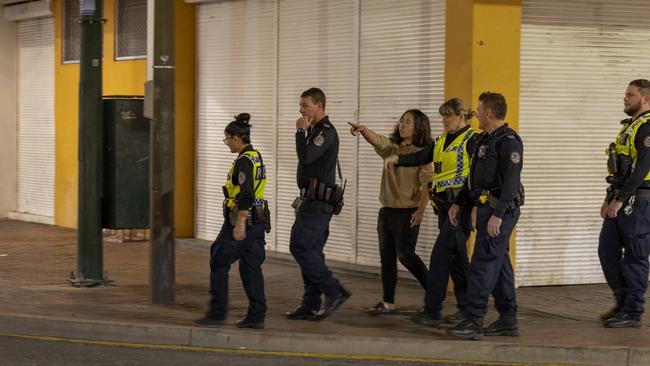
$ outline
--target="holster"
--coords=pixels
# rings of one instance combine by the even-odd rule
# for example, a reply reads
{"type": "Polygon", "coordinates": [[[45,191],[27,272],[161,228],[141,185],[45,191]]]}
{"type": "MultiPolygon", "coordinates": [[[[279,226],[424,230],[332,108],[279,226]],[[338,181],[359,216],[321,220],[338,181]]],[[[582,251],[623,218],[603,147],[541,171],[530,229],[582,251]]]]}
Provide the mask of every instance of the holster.
{"type": "Polygon", "coordinates": [[[314,178],[311,179],[309,187],[301,190],[301,196],[297,198],[292,205],[296,210],[302,202],[303,198],[311,199],[317,201],[322,202],[332,207],[332,215],[339,215],[344,204],[343,197],[345,189],[345,185],[342,187],[338,185],[330,186],[320,182],[314,178]]]}

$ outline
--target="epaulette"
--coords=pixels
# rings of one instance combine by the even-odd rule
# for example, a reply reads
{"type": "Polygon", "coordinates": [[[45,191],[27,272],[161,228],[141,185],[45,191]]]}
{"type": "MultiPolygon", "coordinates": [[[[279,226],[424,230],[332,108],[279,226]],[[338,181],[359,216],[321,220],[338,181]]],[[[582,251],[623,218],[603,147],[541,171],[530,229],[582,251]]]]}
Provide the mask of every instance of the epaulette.
{"type": "Polygon", "coordinates": [[[623,125],[628,123],[632,121],[632,117],[628,117],[620,121],[621,122],[619,123],[623,125]]]}

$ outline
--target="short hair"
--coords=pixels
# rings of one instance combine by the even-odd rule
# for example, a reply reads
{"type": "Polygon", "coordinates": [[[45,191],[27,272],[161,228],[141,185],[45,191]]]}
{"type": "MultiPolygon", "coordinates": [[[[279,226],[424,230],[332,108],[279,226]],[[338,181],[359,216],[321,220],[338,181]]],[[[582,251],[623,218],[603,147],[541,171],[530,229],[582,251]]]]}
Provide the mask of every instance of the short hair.
{"type": "Polygon", "coordinates": [[[631,81],[628,86],[634,86],[638,88],[641,95],[646,96],[650,95],[650,82],[646,79],[638,79],[631,81]]]}
{"type": "Polygon", "coordinates": [[[325,110],[326,102],[326,98],[324,93],[321,89],[314,87],[308,89],[303,92],[302,93],[300,97],[303,98],[307,97],[311,97],[314,103],[323,105],[322,106],[323,110],[325,110]]]}
{"type": "Polygon", "coordinates": [[[224,131],[227,135],[232,136],[239,136],[245,144],[250,144],[250,130],[251,126],[249,122],[251,116],[247,113],[241,113],[235,116],[235,120],[231,122],[225,127],[224,131]]]}
{"type": "Polygon", "coordinates": [[[479,97],[479,101],[482,102],[484,107],[491,110],[495,118],[504,120],[507,112],[507,106],[505,98],[502,94],[488,91],[482,93],[479,97]]]}
{"type": "Polygon", "coordinates": [[[467,107],[466,103],[462,99],[458,98],[452,98],[443,103],[439,108],[439,114],[443,117],[447,117],[458,116],[462,117],[466,121],[471,120],[475,115],[474,111],[467,107]]]}
{"type": "Polygon", "coordinates": [[[390,141],[396,144],[401,144],[403,140],[399,133],[399,125],[401,121],[408,113],[412,115],[414,122],[414,132],[412,142],[416,147],[424,147],[428,145],[432,142],[430,125],[430,121],[427,115],[418,109],[410,109],[403,113],[395,126],[393,131],[389,136],[390,141]]]}

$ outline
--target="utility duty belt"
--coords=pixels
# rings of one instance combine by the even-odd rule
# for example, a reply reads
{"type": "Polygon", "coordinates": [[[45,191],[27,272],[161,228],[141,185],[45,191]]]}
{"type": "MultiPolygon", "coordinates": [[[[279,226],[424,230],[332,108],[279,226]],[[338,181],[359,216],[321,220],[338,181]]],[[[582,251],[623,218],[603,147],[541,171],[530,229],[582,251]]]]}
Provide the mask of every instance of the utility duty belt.
{"type": "Polygon", "coordinates": [[[307,199],[325,203],[326,204],[332,206],[332,214],[337,215],[340,213],[344,203],[343,199],[346,183],[346,181],[342,187],[338,185],[331,186],[324,183],[320,182],[315,178],[311,178],[309,186],[305,188],[300,188],[300,196],[296,199],[292,205],[297,211],[302,201],[307,199]]]}
{"type": "MultiPolygon", "coordinates": [[[[474,199],[474,204],[478,207],[489,206],[495,210],[499,204],[499,198],[494,195],[490,190],[484,190],[478,193],[475,193],[471,196],[475,197],[474,199]]],[[[512,204],[507,206],[515,206],[513,207],[506,207],[506,209],[512,209],[520,207],[524,205],[525,199],[525,193],[524,188],[521,183],[518,188],[517,194],[512,202],[512,204]]]]}
{"type": "MultiPolygon", "coordinates": [[[[268,207],[268,201],[262,199],[262,202],[254,205],[247,210],[247,216],[246,220],[247,226],[250,226],[258,224],[265,224],[265,232],[269,233],[271,229],[270,211],[268,207]]],[[[232,226],[236,225],[240,211],[237,206],[230,208],[227,207],[226,200],[223,204],[224,217],[232,226]]]]}
{"type": "Polygon", "coordinates": [[[429,196],[435,207],[445,212],[451,206],[458,195],[460,191],[460,188],[449,188],[441,192],[436,192],[435,185],[429,192],[429,196]]]}

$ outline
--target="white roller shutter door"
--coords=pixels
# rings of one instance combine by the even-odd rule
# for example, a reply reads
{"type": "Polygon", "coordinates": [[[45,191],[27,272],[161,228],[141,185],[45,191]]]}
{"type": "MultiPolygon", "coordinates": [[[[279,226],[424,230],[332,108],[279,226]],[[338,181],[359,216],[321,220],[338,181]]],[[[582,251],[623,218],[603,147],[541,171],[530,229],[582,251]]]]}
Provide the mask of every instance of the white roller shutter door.
{"type": "Polygon", "coordinates": [[[54,19],[50,17],[18,22],[18,131],[17,154],[18,163],[17,192],[17,210],[10,217],[50,224],[54,224],[54,190],[55,156],[54,97],[54,64],[55,60],[54,41],[54,19]]]}
{"type": "MultiPolygon", "coordinates": [[[[274,184],[276,135],[275,104],[276,67],[275,60],[276,8],[275,1],[229,1],[200,4],[198,8],[197,36],[198,50],[198,72],[197,76],[198,114],[196,138],[196,237],[208,240],[215,238],[223,222],[222,208],[223,194],[222,187],[235,156],[223,142],[225,127],[237,113],[246,112],[251,114],[251,134],[253,146],[261,152],[269,174],[267,178],[266,195],[270,202],[271,211],[275,212],[274,184]]],[[[267,244],[273,244],[273,235],[267,235],[267,244]]]]}
{"type": "Polygon", "coordinates": [[[333,217],[330,227],[330,235],[325,249],[326,257],[354,263],[354,250],[356,219],[356,140],[346,133],[346,121],[354,121],[357,107],[358,1],[347,0],[314,1],[294,0],[279,0],[279,46],[278,133],[277,200],[278,225],[277,249],[288,253],[290,229],[294,219],[293,209],[289,206],[298,193],[296,182],[295,122],[299,114],[299,99],[301,92],[313,86],[321,88],[327,96],[326,112],[338,132],[340,140],[339,158],[343,174],[348,180],[344,207],[341,215],[333,217]]]}
{"type": "MultiPolygon", "coordinates": [[[[360,82],[360,121],[380,134],[389,135],[402,113],[408,109],[418,108],[430,116],[433,135],[438,136],[442,130],[437,110],[444,97],[445,0],[414,0],[400,1],[398,6],[393,0],[363,1],[361,9],[360,82]]],[[[381,206],[378,199],[383,162],[371,146],[360,138],[359,154],[358,239],[357,263],[378,266],[380,262],[379,257],[377,227],[377,214],[381,206]]],[[[418,253],[427,264],[437,232],[437,219],[430,207],[421,226],[417,249],[418,253]]]]}
{"type": "Polygon", "coordinates": [[[628,82],[634,79],[650,77],[650,48],[650,25],[644,20],[650,18],[650,9],[646,1],[611,0],[606,2],[585,0],[568,1],[554,0],[524,0],[522,13],[520,130],[525,146],[523,180],[527,190],[526,204],[518,226],[516,257],[518,285],[574,284],[604,282],[597,253],[599,231],[603,220],[598,215],[605,191],[606,160],[604,150],[620,129],[619,121],[624,118],[622,98],[628,82]]]}

